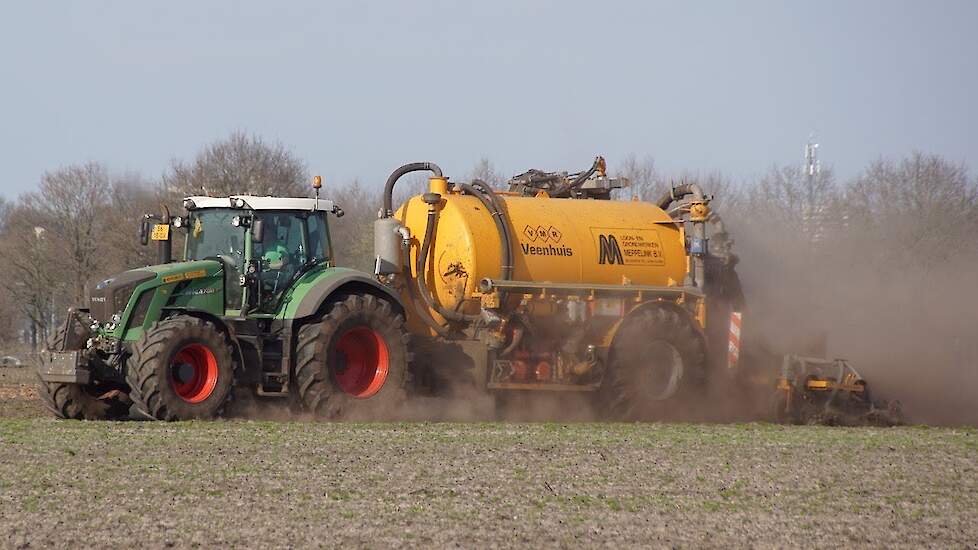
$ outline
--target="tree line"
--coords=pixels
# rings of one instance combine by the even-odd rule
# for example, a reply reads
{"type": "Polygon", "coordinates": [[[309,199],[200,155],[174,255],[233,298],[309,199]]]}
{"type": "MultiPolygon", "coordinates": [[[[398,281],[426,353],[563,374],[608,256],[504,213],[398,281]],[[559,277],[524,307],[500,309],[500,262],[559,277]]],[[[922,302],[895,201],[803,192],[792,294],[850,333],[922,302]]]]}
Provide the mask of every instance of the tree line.
{"type": "MultiPolygon", "coordinates": [[[[822,326],[851,307],[876,308],[881,315],[895,304],[913,308],[913,301],[899,294],[935,293],[915,307],[930,311],[969,286],[978,270],[978,181],[965,166],[934,154],[916,152],[903,157],[875,159],[854,178],[839,182],[830,168],[810,176],[798,165],[775,166],[750,181],[735,181],[721,173],[659,173],[652,158],[629,157],[610,163],[611,171],[630,178],[633,185],[618,192],[619,197],[652,201],[680,181],[695,181],[714,197],[713,205],[735,237],[734,251],[741,257],[740,269],[753,310],[772,326],[822,326]]],[[[188,195],[267,194],[285,196],[309,196],[309,173],[304,162],[281,144],[267,142],[257,136],[237,132],[204,148],[190,161],[174,161],[162,177],[154,181],[134,173],[113,174],[105,164],[94,162],[57,168],[42,175],[37,190],[0,203],[0,327],[0,347],[37,346],[60,321],[67,307],[84,303],[86,288],[110,274],[154,262],[154,249],[138,244],[137,229],[144,213],[158,213],[164,206],[179,213],[181,198],[188,195]]],[[[339,264],[366,270],[372,269],[372,224],[380,203],[381,185],[355,181],[325,188],[324,195],[340,204],[347,215],[330,226],[339,264]]],[[[477,177],[501,188],[507,179],[485,158],[460,179],[477,177]]],[[[423,177],[402,184],[401,200],[423,188],[423,177]]],[[[967,331],[959,328],[957,346],[967,346],[967,331]]],[[[975,303],[970,293],[963,303],[975,303]]]]}

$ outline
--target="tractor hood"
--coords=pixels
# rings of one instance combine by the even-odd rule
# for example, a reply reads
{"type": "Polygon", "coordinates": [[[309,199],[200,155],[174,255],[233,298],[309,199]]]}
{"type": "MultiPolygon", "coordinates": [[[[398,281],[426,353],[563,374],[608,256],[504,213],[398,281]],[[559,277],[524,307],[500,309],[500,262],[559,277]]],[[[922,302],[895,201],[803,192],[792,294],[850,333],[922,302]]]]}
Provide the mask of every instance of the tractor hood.
{"type": "Polygon", "coordinates": [[[102,323],[111,321],[114,314],[122,315],[138,286],[143,290],[161,285],[210,276],[222,270],[220,262],[209,260],[196,261],[163,264],[127,271],[108,278],[93,285],[89,291],[89,305],[90,313],[94,319],[102,323]]]}

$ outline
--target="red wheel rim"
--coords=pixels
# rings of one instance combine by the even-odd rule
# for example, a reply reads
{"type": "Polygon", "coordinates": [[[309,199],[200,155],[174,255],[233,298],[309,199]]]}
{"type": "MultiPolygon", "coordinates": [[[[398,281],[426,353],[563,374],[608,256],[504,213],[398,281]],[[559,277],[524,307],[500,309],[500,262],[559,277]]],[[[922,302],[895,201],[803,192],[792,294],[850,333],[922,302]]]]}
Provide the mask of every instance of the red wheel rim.
{"type": "Polygon", "coordinates": [[[171,386],[178,397],[189,403],[198,403],[207,399],[214,391],[218,377],[218,369],[216,357],[206,345],[194,343],[184,346],[173,357],[170,362],[169,375],[171,386]]]}
{"type": "Polygon", "coordinates": [[[337,384],[344,392],[357,398],[367,398],[376,394],[382,387],[386,380],[389,369],[389,350],[383,338],[377,331],[365,326],[360,326],[348,330],[341,335],[334,347],[334,358],[333,374],[337,384]]]}

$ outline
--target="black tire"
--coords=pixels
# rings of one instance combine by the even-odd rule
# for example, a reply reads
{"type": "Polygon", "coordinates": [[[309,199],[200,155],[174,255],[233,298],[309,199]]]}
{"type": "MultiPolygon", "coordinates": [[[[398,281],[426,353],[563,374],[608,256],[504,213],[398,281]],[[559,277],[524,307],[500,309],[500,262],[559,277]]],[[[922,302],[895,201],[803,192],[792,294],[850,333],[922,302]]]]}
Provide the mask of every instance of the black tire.
{"type": "MultiPolygon", "coordinates": [[[[127,417],[129,409],[129,402],[119,395],[116,387],[98,383],[86,385],[43,381],[38,374],[37,378],[39,395],[46,408],[58,418],[80,420],[112,420],[127,417]]],[[[48,338],[47,349],[51,351],[67,351],[83,349],[87,338],[87,331],[76,321],[69,317],[65,324],[57,328],[48,338]]]]}
{"type": "Polygon", "coordinates": [[[126,376],[134,408],[145,416],[164,421],[214,418],[220,415],[228,401],[234,382],[234,365],[231,348],[225,336],[213,323],[194,317],[179,315],[155,323],[132,347],[132,356],[128,359],[126,376]]]}
{"type": "Polygon", "coordinates": [[[706,376],[706,352],[704,340],[688,318],[673,310],[661,307],[647,307],[632,314],[624,320],[615,336],[610,352],[609,366],[598,393],[599,413],[614,420],[642,420],[668,417],[677,404],[695,397],[704,389],[706,376]]]}
{"type": "Polygon", "coordinates": [[[328,313],[320,321],[303,325],[298,332],[293,381],[295,391],[305,409],[322,418],[351,418],[370,419],[388,416],[398,408],[405,400],[410,377],[408,370],[408,335],[404,327],[404,318],[393,310],[389,302],[370,295],[351,295],[332,305],[328,313]],[[386,362],[381,358],[386,351],[386,362]]]}

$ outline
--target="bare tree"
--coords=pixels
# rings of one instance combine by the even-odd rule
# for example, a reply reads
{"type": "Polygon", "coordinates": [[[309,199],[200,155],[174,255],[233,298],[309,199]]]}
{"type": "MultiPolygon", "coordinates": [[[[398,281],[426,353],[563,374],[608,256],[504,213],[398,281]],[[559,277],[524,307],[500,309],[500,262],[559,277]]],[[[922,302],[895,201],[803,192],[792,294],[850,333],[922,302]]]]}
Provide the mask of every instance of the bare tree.
{"type": "Polygon", "coordinates": [[[381,203],[380,193],[368,190],[355,179],[352,183],[327,190],[326,195],[344,210],[345,216],[338,219],[332,218],[330,222],[331,239],[337,261],[340,265],[373,272],[373,222],[377,217],[377,213],[381,203]]]}
{"type": "Polygon", "coordinates": [[[622,192],[626,195],[644,201],[654,201],[670,188],[657,171],[653,157],[647,156],[640,160],[633,154],[629,154],[616,164],[619,175],[627,178],[630,182],[630,188],[622,192]]]}
{"type": "Polygon", "coordinates": [[[859,221],[862,229],[877,245],[885,243],[883,249],[887,258],[905,265],[929,265],[963,253],[975,256],[978,252],[974,235],[978,225],[978,181],[969,177],[967,168],[962,164],[955,164],[938,155],[916,152],[898,161],[880,159],[874,162],[857,178],[846,187],[846,202],[849,218],[859,221]]]}
{"type": "Polygon", "coordinates": [[[246,194],[288,196],[307,196],[309,192],[306,164],[280,143],[268,144],[259,137],[235,131],[226,139],[215,142],[205,147],[192,162],[174,161],[169,172],[163,176],[163,187],[169,194],[180,196],[203,194],[222,196],[234,194],[246,194]]]}
{"type": "Polygon", "coordinates": [[[36,209],[39,219],[38,225],[46,229],[53,255],[49,260],[58,265],[67,283],[68,302],[76,304],[84,300],[87,284],[99,276],[100,267],[105,247],[100,235],[108,224],[109,200],[111,183],[106,168],[101,164],[90,162],[85,164],[69,166],[43,174],[38,192],[21,196],[21,204],[30,209],[36,209]]]}
{"type": "MultiPolygon", "coordinates": [[[[4,225],[0,238],[0,252],[5,261],[0,264],[0,283],[8,302],[15,304],[17,312],[29,321],[32,349],[36,350],[39,342],[44,340],[54,314],[55,298],[65,290],[62,271],[52,260],[60,256],[44,224],[48,221],[35,209],[22,204],[8,210],[5,216],[4,225]]],[[[12,312],[6,312],[9,317],[12,312]]]]}
{"type": "MultiPolygon", "coordinates": [[[[144,214],[159,213],[167,200],[159,190],[137,174],[124,174],[112,180],[108,201],[108,211],[106,218],[110,221],[103,227],[101,238],[106,247],[112,254],[106,255],[100,267],[100,273],[106,275],[132,268],[156,263],[157,259],[155,247],[141,245],[138,238],[138,229],[144,214]]],[[[172,232],[175,239],[181,237],[181,232],[172,232]]],[[[178,243],[174,242],[174,249],[179,250],[178,243]]]]}
{"type": "Polygon", "coordinates": [[[482,157],[476,164],[469,175],[469,180],[479,179],[487,183],[494,188],[502,188],[503,184],[506,182],[507,178],[497,171],[492,162],[486,157],[482,157]]]}
{"type": "Polygon", "coordinates": [[[832,208],[838,201],[838,194],[833,172],[829,167],[811,176],[805,174],[800,166],[773,167],[769,172],[760,178],[752,188],[744,192],[742,208],[749,217],[749,221],[762,222],[769,225],[775,221],[786,230],[806,235],[809,240],[818,239],[818,233],[829,218],[832,208]]]}

